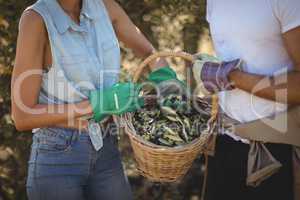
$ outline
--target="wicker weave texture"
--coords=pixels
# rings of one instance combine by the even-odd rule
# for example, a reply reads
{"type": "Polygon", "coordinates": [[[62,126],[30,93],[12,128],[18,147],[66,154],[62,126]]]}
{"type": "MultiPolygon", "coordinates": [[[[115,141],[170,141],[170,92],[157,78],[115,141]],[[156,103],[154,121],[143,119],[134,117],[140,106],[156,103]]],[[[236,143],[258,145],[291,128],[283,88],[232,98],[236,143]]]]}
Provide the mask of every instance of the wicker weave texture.
{"type": "MultiPolygon", "coordinates": [[[[125,125],[125,131],[129,137],[134,154],[138,170],[139,170],[140,174],[152,181],[157,182],[175,182],[180,180],[187,172],[196,158],[203,151],[208,140],[212,134],[215,126],[216,117],[218,110],[218,101],[216,96],[213,96],[212,107],[212,113],[210,121],[209,119],[210,129],[206,132],[201,134],[201,136],[189,144],[173,148],[156,145],[143,140],[137,133],[132,123],[132,115],[128,114],[124,117],[125,125]]],[[[188,61],[193,62],[193,56],[183,52],[159,52],[146,59],[139,67],[134,77],[134,82],[137,82],[139,77],[143,70],[151,61],[160,57],[180,57],[188,61]]]]}

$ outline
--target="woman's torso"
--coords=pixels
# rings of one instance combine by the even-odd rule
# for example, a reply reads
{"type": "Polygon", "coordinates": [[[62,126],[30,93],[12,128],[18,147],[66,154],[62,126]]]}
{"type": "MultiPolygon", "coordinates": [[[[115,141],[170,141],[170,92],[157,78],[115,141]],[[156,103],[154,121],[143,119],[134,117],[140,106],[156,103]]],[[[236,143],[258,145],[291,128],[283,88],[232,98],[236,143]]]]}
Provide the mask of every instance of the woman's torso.
{"type": "Polygon", "coordinates": [[[80,16],[80,23],[78,24],[67,15],[56,0],[40,0],[27,9],[32,9],[41,15],[46,26],[49,40],[45,53],[44,60],[45,65],[51,63],[51,67],[43,66],[48,69],[43,73],[41,89],[38,102],[43,104],[52,103],[58,104],[63,103],[74,103],[87,99],[90,90],[106,88],[111,86],[118,81],[120,66],[120,50],[117,38],[104,4],[101,0],[83,0],[80,16]]]}

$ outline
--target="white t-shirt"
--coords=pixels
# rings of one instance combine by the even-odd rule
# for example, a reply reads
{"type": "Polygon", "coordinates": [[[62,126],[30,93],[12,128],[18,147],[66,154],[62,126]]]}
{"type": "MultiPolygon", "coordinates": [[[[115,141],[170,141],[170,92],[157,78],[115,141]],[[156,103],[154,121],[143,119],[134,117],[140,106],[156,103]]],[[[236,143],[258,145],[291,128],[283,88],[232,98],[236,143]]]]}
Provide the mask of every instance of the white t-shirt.
{"type": "MultiPolygon", "coordinates": [[[[243,71],[256,74],[267,75],[274,75],[284,72],[283,70],[289,70],[293,68],[292,62],[283,44],[282,34],[294,28],[300,26],[300,0],[211,0],[207,0],[207,19],[210,24],[210,29],[216,52],[218,57],[225,61],[241,58],[244,62],[243,71]]],[[[241,90],[237,89],[231,91],[222,92],[219,94],[220,100],[220,105],[227,115],[243,123],[272,115],[277,112],[281,112],[286,110],[286,105],[263,99],[241,90]]]]}

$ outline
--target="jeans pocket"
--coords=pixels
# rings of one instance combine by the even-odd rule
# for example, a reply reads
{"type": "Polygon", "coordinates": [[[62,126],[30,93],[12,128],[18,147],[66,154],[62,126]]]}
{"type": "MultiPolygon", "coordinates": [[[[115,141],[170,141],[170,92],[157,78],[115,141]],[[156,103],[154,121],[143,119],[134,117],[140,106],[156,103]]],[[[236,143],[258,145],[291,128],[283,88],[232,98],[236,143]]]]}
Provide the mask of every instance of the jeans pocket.
{"type": "Polygon", "coordinates": [[[36,132],[34,136],[34,140],[37,144],[37,151],[40,153],[61,153],[71,151],[72,145],[73,144],[75,135],[73,134],[76,132],[67,129],[53,128],[43,128],[36,132]]]}

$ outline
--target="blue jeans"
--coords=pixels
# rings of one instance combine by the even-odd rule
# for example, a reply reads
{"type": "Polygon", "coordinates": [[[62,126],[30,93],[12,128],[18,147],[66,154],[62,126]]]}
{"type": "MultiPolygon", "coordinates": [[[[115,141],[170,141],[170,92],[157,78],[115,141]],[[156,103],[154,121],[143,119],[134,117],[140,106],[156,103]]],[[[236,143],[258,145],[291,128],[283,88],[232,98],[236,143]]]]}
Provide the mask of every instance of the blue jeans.
{"type": "Polygon", "coordinates": [[[114,136],[106,136],[104,140],[104,145],[99,152],[95,151],[91,143],[88,133],[84,132],[80,134],[77,130],[58,128],[43,128],[36,132],[33,137],[33,141],[29,163],[27,182],[27,192],[29,200],[120,200],[132,200],[132,193],[127,179],[124,174],[123,168],[121,163],[120,154],[117,147],[117,142],[114,136]]]}

